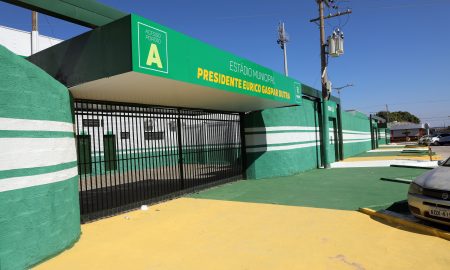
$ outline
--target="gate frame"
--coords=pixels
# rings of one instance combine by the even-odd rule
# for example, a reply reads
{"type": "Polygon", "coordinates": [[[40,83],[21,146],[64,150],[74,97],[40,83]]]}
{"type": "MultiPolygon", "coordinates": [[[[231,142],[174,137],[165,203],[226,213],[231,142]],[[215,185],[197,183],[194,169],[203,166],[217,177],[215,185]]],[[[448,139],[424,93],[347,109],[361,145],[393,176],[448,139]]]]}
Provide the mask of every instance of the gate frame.
{"type": "MultiPolygon", "coordinates": [[[[177,165],[179,174],[180,188],[176,188],[175,192],[164,193],[154,197],[150,195],[146,199],[124,204],[116,207],[109,207],[91,212],[81,213],[81,222],[84,223],[109,216],[116,215],[128,211],[133,210],[144,204],[152,204],[179,197],[185,194],[194,192],[233,181],[242,180],[246,179],[246,172],[247,164],[245,142],[244,121],[245,113],[204,109],[164,106],[147,104],[129,103],[110,101],[79,99],[72,99],[72,111],[75,122],[75,138],[79,135],[94,135],[92,134],[81,134],[83,130],[82,123],[78,123],[78,117],[81,112],[88,112],[95,116],[98,116],[94,112],[102,113],[103,112],[109,113],[111,111],[92,108],[80,108],[76,104],[88,104],[94,106],[105,105],[135,107],[139,108],[162,109],[173,110],[174,117],[169,119],[177,121],[177,129],[178,163],[177,165]],[[181,121],[183,117],[183,110],[189,112],[198,111],[207,114],[224,114],[234,115],[239,119],[231,120],[239,125],[238,133],[240,133],[238,137],[240,141],[240,151],[241,161],[239,165],[239,173],[230,177],[197,185],[193,185],[186,188],[185,179],[183,156],[183,142],[181,121]]],[[[80,211],[82,211],[81,206],[82,202],[81,200],[85,199],[82,194],[81,176],[79,182],[80,187],[79,191],[80,207],[80,211]]],[[[115,134],[115,148],[120,138],[120,134],[115,134]]],[[[91,173],[97,170],[91,163],[91,173]]],[[[104,136],[104,130],[95,132],[104,136]]],[[[105,115],[102,117],[117,117],[110,115],[105,115]]],[[[77,159],[79,156],[79,150],[77,145],[77,159]]],[[[105,175],[112,173],[109,171],[105,171],[105,175]]],[[[158,114],[166,114],[161,112],[154,112],[158,114]]],[[[99,188],[96,189],[103,191],[103,187],[99,188]]],[[[133,118],[129,114],[126,118],[133,118]]],[[[215,118],[208,121],[217,121],[215,118]]],[[[86,175],[91,174],[79,174],[79,176],[86,175]]],[[[98,181],[96,177],[92,181],[98,181]]],[[[158,180],[150,178],[146,180],[158,180]]],[[[79,166],[79,159],[76,164],[79,166]]],[[[95,150],[90,152],[95,154],[95,150]]],[[[152,115],[152,112],[147,113],[152,115]]],[[[112,185],[116,187],[119,185],[112,185]]],[[[118,194],[116,192],[113,196],[118,194]]],[[[135,176],[130,178],[136,178],[135,176]]]]}

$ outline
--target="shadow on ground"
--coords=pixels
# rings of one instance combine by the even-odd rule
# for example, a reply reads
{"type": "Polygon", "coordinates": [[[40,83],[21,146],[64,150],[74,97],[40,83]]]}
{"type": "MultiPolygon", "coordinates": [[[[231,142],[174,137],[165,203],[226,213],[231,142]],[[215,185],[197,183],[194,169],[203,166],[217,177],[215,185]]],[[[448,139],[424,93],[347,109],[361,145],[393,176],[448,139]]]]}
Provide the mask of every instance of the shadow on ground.
{"type": "MultiPolygon", "coordinates": [[[[378,209],[376,210],[388,211],[388,213],[406,220],[410,221],[430,227],[438,229],[443,231],[450,232],[450,226],[447,226],[442,224],[424,220],[419,219],[412,215],[409,210],[407,200],[403,200],[395,202],[388,207],[384,209],[378,209]]],[[[372,218],[378,221],[380,220],[376,218],[375,218],[372,218]]],[[[385,223],[386,225],[386,222],[382,222],[385,223]]]]}
{"type": "Polygon", "coordinates": [[[393,203],[406,199],[408,185],[390,182],[380,181],[381,177],[413,179],[427,171],[424,169],[412,168],[377,167],[379,168],[349,168],[323,169],[308,171],[294,176],[255,180],[245,180],[209,189],[189,196],[193,198],[199,198],[234,201],[261,203],[313,207],[346,210],[356,210],[362,207],[387,207],[393,203]]]}

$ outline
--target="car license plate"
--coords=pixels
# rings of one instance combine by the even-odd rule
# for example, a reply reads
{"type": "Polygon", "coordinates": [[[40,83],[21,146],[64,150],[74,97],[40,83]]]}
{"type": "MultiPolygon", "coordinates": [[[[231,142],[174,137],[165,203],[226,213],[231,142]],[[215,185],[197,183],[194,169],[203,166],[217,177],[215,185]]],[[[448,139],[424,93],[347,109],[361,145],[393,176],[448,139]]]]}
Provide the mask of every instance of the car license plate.
{"type": "Polygon", "coordinates": [[[450,210],[439,208],[433,208],[429,210],[429,214],[432,216],[434,216],[444,218],[450,219],[450,210]]]}

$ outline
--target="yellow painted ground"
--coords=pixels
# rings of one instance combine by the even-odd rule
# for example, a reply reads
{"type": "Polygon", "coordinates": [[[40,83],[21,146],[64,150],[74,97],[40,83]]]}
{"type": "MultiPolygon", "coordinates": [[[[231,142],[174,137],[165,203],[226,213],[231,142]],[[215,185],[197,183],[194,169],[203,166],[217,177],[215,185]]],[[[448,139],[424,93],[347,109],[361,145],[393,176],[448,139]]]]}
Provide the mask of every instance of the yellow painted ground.
{"type": "MultiPolygon", "coordinates": [[[[429,156],[406,156],[408,157],[396,158],[399,159],[411,160],[415,160],[430,161],[429,156]]],[[[432,156],[432,161],[436,161],[444,159],[443,158],[443,157],[439,155],[436,155],[432,156]]]]}
{"type": "Polygon", "coordinates": [[[351,162],[364,161],[368,161],[385,160],[393,160],[397,157],[395,156],[374,156],[372,157],[352,157],[344,159],[343,162],[351,162]]]}
{"type": "Polygon", "coordinates": [[[224,201],[182,198],[153,206],[147,211],[137,211],[81,226],[83,233],[80,241],[71,249],[37,267],[37,269],[232,269],[281,269],[285,270],[296,269],[450,269],[450,241],[391,227],[373,219],[360,212],[224,201]]]}

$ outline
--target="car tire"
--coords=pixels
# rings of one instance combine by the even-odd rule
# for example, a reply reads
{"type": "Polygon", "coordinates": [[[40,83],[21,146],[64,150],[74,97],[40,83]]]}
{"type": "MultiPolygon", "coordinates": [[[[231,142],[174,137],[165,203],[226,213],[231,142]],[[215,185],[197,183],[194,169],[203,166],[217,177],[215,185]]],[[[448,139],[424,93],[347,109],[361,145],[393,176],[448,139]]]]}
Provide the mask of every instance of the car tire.
{"type": "Polygon", "coordinates": [[[441,144],[437,141],[436,141],[432,144],[435,146],[439,146],[441,144]]]}

